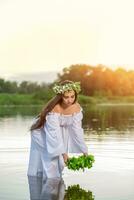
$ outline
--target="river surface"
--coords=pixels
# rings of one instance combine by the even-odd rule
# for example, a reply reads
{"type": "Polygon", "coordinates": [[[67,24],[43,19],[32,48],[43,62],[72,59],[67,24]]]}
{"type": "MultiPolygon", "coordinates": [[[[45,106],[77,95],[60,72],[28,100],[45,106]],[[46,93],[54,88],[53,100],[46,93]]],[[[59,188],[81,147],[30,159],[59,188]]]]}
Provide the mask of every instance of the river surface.
{"type": "Polygon", "coordinates": [[[95,155],[95,162],[92,168],[83,172],[73,172],[65,168],[63,175],[63,180],[50,180],[42,183],[42,179],[33,179],[29,180],[26,175],[28,163],[30,142],[29,128],[34,116],[40,111],[41,107],[1,107],[0,110],[0,200],[31,200],[38,200],[40,194],[40,198],[46,200],[64,200],[62,199],[71,200],[81,200],[79,199],[88,200],[134,200],[134,105],[115,105],[113,106],[99,105],[97,106],[83,106],[83,112],[84,116],[83,121],[83,126],[85,133],[85,140],[88,147],[89,153],[95,155]]]}

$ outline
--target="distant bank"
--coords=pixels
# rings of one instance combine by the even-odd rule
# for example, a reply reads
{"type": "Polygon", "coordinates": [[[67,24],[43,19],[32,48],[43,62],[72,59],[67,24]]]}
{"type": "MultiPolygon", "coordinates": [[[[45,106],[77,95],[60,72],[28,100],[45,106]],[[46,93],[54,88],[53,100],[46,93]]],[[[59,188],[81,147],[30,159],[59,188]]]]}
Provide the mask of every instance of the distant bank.
{"type": "MultiPolygon", "coordinates": [[[[1,93],[0,96],[0,106],[8,106],[33,105],[43,105],[47,103],[53,96],[52,94],[42,94],[41,96],[36,94],[15,94],[1,93]]],[[[85,105],[92,104],[110,105],[113,104],[134,104],[134,96],[124,96],[126,97],[118,96],[107,97],[105,96],[89,96],[79,95],[78,99],[80,103],[85,105]]]]}

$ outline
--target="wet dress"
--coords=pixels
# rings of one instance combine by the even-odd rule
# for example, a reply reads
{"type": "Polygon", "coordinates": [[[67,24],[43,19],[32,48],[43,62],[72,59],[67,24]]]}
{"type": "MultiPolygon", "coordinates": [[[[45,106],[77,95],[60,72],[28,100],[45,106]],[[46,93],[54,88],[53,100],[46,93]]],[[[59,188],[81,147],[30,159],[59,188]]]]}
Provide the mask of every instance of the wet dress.
{"type": "Polygon", "coordinates": [[[53,112],[49,112],[46,116],[46,121],[43,128],[34,130],[31,131],[31,145],[29,155],[29,161],[27,175],[30,176],[37,176],[42,173],[45,178],[51,178],[60,177],[62,176],[62,172],[65,166],[65,165],[62,154],[65,153],[88,153],[88,150],[84,140],[84,131],[82,127],[82,120],[83,116],[82,109],[81,107],[80,111],[69,115],[65,115],[60,113],[53,112]]]}

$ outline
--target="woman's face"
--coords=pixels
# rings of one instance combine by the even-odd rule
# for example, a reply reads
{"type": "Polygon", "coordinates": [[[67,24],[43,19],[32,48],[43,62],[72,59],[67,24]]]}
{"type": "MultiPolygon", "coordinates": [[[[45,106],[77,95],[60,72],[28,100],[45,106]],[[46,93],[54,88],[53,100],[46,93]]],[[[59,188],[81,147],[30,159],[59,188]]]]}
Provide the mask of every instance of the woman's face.
{"type": "Polygon", "coordinates": [[[69,105],[73,104],[73,103],[75,99],[75,93],[72,89],[71,91],[64,92],[63,96],[62,97],[62,101],[65,105],[69,106],[69,105]]]}

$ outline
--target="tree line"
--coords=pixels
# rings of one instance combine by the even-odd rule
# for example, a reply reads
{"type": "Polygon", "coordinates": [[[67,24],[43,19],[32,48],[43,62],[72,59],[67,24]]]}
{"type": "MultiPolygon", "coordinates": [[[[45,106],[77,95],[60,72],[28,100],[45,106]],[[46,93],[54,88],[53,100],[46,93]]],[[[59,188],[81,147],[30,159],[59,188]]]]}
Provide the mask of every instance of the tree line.
{"type": "Polygon", "coordinates": [[[37,82],[23,81],[20,83],[15,82],[17,81],[9,81],[9,80],[7,81],[2,78],[0,78],[0,93],[15,93],[26,94],[30,94],[34,93],[38,91],[38,92],[44,90],[48,89],[49,87],[49,85],[45,83],[39,84],[37,82]]]}
{"type": "Polygon", "coordinates": [[[64,80],[68,79],[74,81],[80,81],[81,83],[82,89],[82,93],[85,95],[92,96],[96,95],[117,96],[123,96],[134,95],[134,71],[132,70],[127,71],[123,68],[118,68],[115,70],[113,70],[103,65],[92,66],[88,65],[82,65],[76,64],[78,65],[72,65],[68,68],[64,68],[62,72],[58,73],[58,77],[57,81],[60,80],[64,80]]]}
{"type": "Polygon", "coordinates": [[[38,93],[42,91],[49,91],[51,90],[51,86],[56,82],[62,81],[67,79],[69,80],[76,81],[80,81],[81,83],[82,90],[82,94],[89,96],[102,95],[110,96],[114,96],[118,95],[119,96],[123,96],[134,95],[134,71],[132,70],[127,71],[123,68],[118,68],[115,70],[113,70],[103,65],[92,66],[90,65],[80,64],[73,65],[72,66],[63,68],[62,72],[57,74],[57,78],[54,82],[50,84],[44,83],[38,84],[37,82],[23,81],[20,84],[15,81],[4,80],[3,78],[0,78],[0,93],[14,93],[27,94],[38,93]]]}

